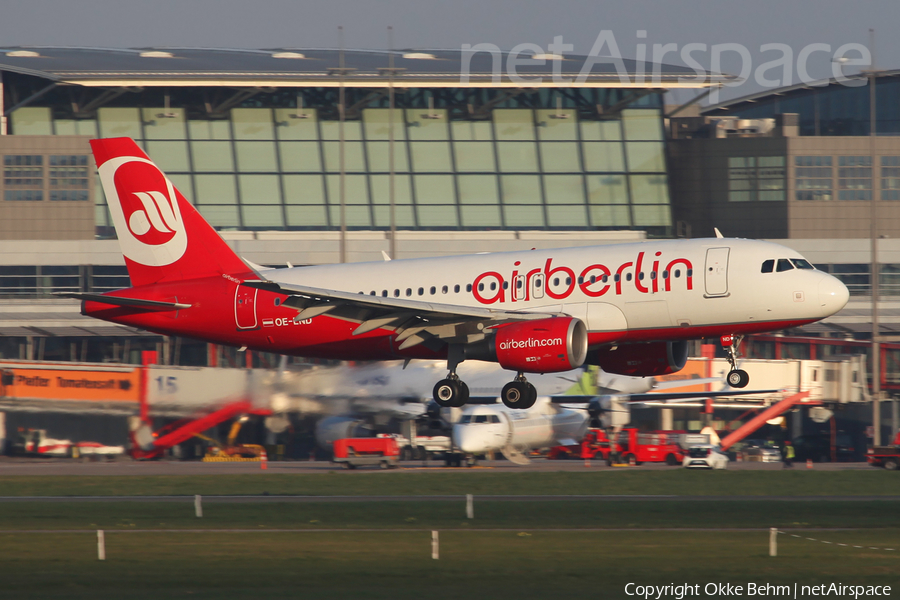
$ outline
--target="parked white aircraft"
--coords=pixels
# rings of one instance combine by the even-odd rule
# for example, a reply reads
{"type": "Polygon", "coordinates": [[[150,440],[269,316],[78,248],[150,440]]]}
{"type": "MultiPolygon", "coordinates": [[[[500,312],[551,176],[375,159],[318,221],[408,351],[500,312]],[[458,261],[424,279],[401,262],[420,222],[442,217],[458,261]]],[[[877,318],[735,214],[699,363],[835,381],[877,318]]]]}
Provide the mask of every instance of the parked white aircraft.
{"type": "Polygon", "coordinates": [[[844,308],[850,293],[838,279],[817,270],[794,250],[771,243],[739,239],[650,240],[643,243],[280,269],[260,269],[239,258],[131,138],[91,140],[99,173],[133,287],[103,294],[63,293],[82,300],[82,314],[167,335],[176,335],[281,354],[349,360],[445,359],[448,373],[433,387],[433,399],[444,407],[465,405],[471,391],[457,373],[457,366],[469,359],[495,362],[518,375],[500,391],[503,403],[521,410],[533,405],[538,394],[523,374],[563,372],[588,364],[599,365],[607,372],[638,376],[660,375],[681,370],[687,359],[687,340],[719,336],[731,353],[730,386],[745,387],[750,377],[734,364],[735,341],[745,334],[795,327],[825,318],[844,308]]]}
{"type": "MultiPolygon", "coordinates": [[[[472,455],[500,452],[510,461],[520,464],[528,463],[525,451],[559,445],[567,446],[576,445],[583,439],[593,414],[600,415],[604,428],[623,425],[629,422],[628,404],[651,401],[655,403],[673,400],[769,393],[777,390],[760,390],[756,391],[670,392],[650,392],[609,394],[593,398],[583,407],[574,407],[579,398],[565,396],[539,397],[535,405],[527,409],[511,409],[500,403],[467,407],[459,421],[453,425],[452,437],[454,444],[463,454],[472,455]]],[[[690,386],[707,380],[674,381],[657,384],[651,380],[644,383],[657,390],[690,386]]],[[[643,386],[636,380],[633,387],[643,386]]]]}

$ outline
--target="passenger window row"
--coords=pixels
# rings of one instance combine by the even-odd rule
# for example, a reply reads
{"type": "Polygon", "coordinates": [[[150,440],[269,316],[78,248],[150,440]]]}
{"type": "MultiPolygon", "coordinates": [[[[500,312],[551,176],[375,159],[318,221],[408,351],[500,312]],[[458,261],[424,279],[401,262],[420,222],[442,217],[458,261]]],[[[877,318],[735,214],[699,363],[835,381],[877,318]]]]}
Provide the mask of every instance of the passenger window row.
{"type": "MultiPolygon", "coordinates": [[[[611,277],[604,275],[599,277],[595,276],[577,278],[578,285],[583,285],[587,280],[591,285],[599,281],[606,284],[610,279],[616,283],[622,279],[619,273],[611,277]]],[[[679,268],[670,273],[667,269],[661,272],[661,279],[669,279],[670,275],[674,278],[681,278],[682,272],[679,268]]],[[[479,283],[477,290],[481,292],[487,290],[496,291],[498,282],[494,281],[488,284],[479,283]]],[[[427,291],[427,295],[437,295],[437,286],[431,286],[427,291]]],[[[420,286],[416,291],[416,295],[421,296],[426,295],[426,288],[420,286]]],[[[406,288],[405,297],[411,297],[415,294],[413,288],[406,288]]],[[[524,278],[517,278],[516,289],[522,289],[524,278]]],[[[451,293],[449,287],[445,285],[441,287],[441,294],[451,293]]],[[[401,297],[401,289],[394,289],[392,293],[393,297],[401,297]]],[[[623,280],[629,282],[633,279],[632,273],[626,273],[623,280]]],[[[560,286],[561,278],[553,278],[552,286],[560,286]]],[[[380,295],[386,298],[390,295],[390,290],[381,290],[380,295]]],[[[453,293],[459,293],[462,287],[458,284],[453,286],[453,293]]],[[[657,272],[652,270],[649,274],[651,280],[657,279],[657,272]]],[[[542,279],[536,278],[533,284],[537,287],[541,287],[542,279]]],[[[572,283],[571,277],[565,277],[565,285],[569,287],[572,283]]],[[[501,287],[505,290],[509,289],[509,281],[504,281],[501,287]]],[[[466,292],[472,292],[473,284],[466,284],[466,292]]],[[[638,280],[645,280],[645,273],[638,273],[638,280]]],[[[692,269],[687,269],[686,273],[687,277],[693,277],[692,269]]],[[[375,296],[379,295],[378,291],[371,290],[368,295],[375,296]]],[[[360,290],[359,294],[366,294],[360,290]]]]}
{"type": "Polygon", "coordinates": [[[814,270],[815,269],[806,259],[790,259],[783,258],[779,259],[769,259],[762,262],[761,273],[783,272],[794,269],[814,270]]]}

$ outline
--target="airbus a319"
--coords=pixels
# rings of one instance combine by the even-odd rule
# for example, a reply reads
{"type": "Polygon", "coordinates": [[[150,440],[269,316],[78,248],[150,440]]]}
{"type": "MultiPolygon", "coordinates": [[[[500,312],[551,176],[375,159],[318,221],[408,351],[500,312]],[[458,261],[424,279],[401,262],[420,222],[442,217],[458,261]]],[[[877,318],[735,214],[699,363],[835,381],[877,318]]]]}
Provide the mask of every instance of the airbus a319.
{"type": "Polygon", "coordinates": [[[447,359],[447,376],[435,384],[432,396],[442,406],[463,406],[470,392],[456,370],[464,360],[492,361],[517,374],[502,390],[501,400],[512,409],[532,407],[537,393],[524,374],[562,372],[587,364],[598,365],[607,372],[637,376],[660,375],[680,371],[687,359],[687,340],[720,337],[731,356],[730,385],[744,388],[750,377],[734,364],[735,348],[742,335],[805,325],[836,313],[848,302],[848,290],[838,279],[815,269],[794,250],[772,243],[740,239],[655,240],[627,244],[264,270],[239,258],[130,137],[91,141],[100,176],[133,287],[103,294],[65,293],[82,300],[82,314],[154,332],[290,355],[351,360],[384,359],[447,359]]]}

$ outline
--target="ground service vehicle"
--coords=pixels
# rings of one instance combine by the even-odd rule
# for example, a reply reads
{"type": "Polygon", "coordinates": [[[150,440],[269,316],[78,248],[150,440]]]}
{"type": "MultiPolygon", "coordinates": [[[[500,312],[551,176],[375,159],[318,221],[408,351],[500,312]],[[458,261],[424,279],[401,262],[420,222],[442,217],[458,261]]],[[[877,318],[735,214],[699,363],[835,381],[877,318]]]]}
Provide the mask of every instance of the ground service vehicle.
{"type": "Polygon", "coordinates": [[[400,460],[424,460],[432,457],[437,454],[444,454],[450,452],[452,445],[450,436],[416,436],[412,444],[407,437],[397,434],[378,434],[378,437],[390,437],[394,439],[398,445],[400,460]]]}
{"type": "Polygon", "coordinates": [[[56,457],[77,456],[77,452],[74,448],[73,443],[69,440],[49,438],[45,429],[20,429],[18,439],[12,443],[12,450],[13,454],[23,455],[56,457]]]}
{"type": "Polygon", "coordinates": [[[688,468],[719,469],[726,469],[729,461],[728,457],[716,447],[708,444],[690,447],[683,459],[683,467],[688,468]]]}
{"type": "Polygon", "coordinates": [[[883,467],[888,470],[896,470],[900,469],[900,431],[899,431],[891,444],[887,446],[877,446],[868,450],[867,455],[867,460],[871,466],[883,467]]]}
{"type": "MultiPolygon", "coordinates": [[[[616,451],[623,462],[633,465],[639,465],[644,462],[664,462],[672,467],[681,463],[684,453],[679,443],[680,433],[660,431],[654,432],[641,432],[636,428],[623,428],[619,434],[616,451]]],[[[570,458],[584,458],[593,459],[598,455],[605,460],[610,459],[610,445],[605,430],[593,428],[588,430],[579,446],[559,446],[552,448],[548,455],[549,459],[570,458]]]]}
{"type": "Polygon", "coordinates": [[[740,451],[742,459],[749,462],[781,462],[782,458],[782,449],[772,441],[760,439],[754,439],[750,440],[744,440],[740,451]]]}
{"type": "Polygon", "coordinates": [[[678,442],[679,438],[677,433],[669,432],[640,432],[635,428],[623,428],[618,437],[618,453],[624,463],[638,465],[644,462],[664,462],[671,466],[679,465],[684,455],[681,447],[678,442]]]}
{"type": "Polygon", "coordinates": [[[75,458],[91,456],[112,458],[125,452],[124,446],[109,446],[95,442],[85,441],[76,443],[66,439],[56,439],[48,437],[45,429],[20,429],[18,438],[11,446],[11,453],[15,455],[50,457],[68,457],[75,458]]]}
{"type": "Polygon", "coordinates": [[[346,469],[354,469],[358,466],[371,465],[378,465],[382,468],[396,468],[399,457],[399,449],[395,439],[389,437],[381,437],[377,438],[347,438],[336,440],[333,444],[333,457],[332,462],[343,465],[346,469]]]}
{"type": "Polygon", "coordinates": [[[589,428],[586,433],[580,444],[576,446],[553,446],[548,453],[547,458],[552,460],[565,459],[593,459],[598,456],[605,461],[609,458],[610,450],[610,445],[606,433],[603,429],[595,428],[589,428]]]}

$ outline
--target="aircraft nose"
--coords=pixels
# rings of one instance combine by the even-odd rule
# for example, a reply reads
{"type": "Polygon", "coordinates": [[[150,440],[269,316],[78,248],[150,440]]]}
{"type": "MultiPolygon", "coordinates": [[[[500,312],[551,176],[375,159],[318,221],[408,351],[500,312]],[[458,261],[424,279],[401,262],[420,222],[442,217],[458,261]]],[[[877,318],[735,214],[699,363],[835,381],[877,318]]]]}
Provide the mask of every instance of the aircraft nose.
{"type": "Polygon", "coordinates": [[[454,445],[458,447],[463,453],[477,453],[485,450],[483,436],[478,435],[478,431],[472,431],[473,428],[463,425],[454,425],[452,435],[454,445]]]}
{"type": "Polygon", "coordinates": [[[830,275],[825,275],[819,285],[819,299],[820,305],[827,313],[827,315],[831,315],[841,310],[847,303],[849,299],[849,290],[840,280],[830,275]]]}

